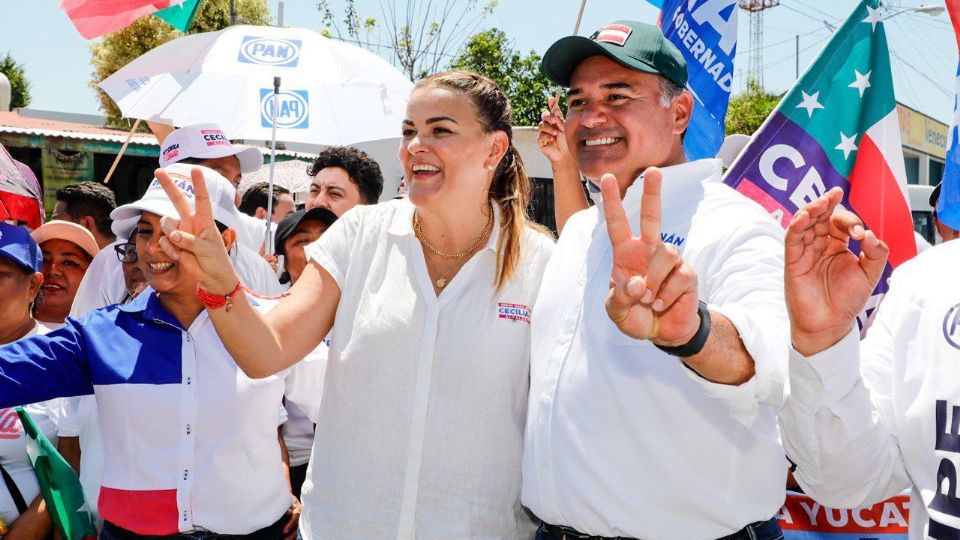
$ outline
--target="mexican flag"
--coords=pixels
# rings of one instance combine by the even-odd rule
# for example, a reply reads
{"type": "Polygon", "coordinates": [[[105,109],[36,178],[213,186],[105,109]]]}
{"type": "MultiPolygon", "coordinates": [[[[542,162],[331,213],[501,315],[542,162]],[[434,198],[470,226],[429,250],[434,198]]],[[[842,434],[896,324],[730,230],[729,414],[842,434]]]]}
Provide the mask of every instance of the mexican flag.
{"type": "Polygon", "coordinates": [[[182,3],[185,0],[60,0],[60,7],[71,20],[80,34],[86,39],[92,39],[114,31],[122,29],[132,24],[135,20],[182,3]]]}
{"type": "Polygon", "coordinates": [[[65,540],[95,540],[97,535],[91,514],[85,500],[80,482],[72,468],[57,451],[51,442],[40,432],[27,412],[18,406],[16,410],[20,418],[24,432],[27,436],[27,452],[37,478],[47,508],[61,537],[65,540]]]}
{"type": "MultiPolygon", "coordinates": [[[[891,247],[888,266],[867,308],[868,317],[887,289],[887,279],[892,269],[917,254],[908,196],[888,48],[878,0],[862,0],[814,61],[763,124],[726,174],[724,182],[759,203],[786,227],[799,209],[833,187],[838,186],[844,190],[843,205],[861,218],[866,226],[891,247]]],[[[860,247],[854,243],[851,247],[857,253],[860,247]]]]}

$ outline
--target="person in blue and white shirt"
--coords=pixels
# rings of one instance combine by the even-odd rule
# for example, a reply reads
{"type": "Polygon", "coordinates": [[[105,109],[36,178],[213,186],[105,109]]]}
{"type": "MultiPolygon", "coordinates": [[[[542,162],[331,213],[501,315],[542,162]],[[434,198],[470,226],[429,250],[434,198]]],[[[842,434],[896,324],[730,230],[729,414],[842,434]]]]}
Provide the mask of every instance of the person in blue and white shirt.
{"type": "MultiPolygon", "coordinates": [[[[11,407],[0,406],[0,496],[0,535],[10,539],[44,538],[54,530],[52,520],[44,505],[37,480],[27,452],[27,438],[16,411],[11,407]]],[[[43,279],[41,249],[25,227],[0,222],[0,344],[5,344],[45,333],[49,330],[32,317],[33,305],[38,297],[43,279]]],[[[59,408],[57,399],[29,404],[24,407],[43,434],[55,443],[59,408]]]]}
{"type": "MultiPolygon", "coordinates": [[[[259,380],[248,379],[239,369],[219,339],[197,291],[197,281],[183,265],[164,251],[160,219],[177,213],[158,181],[152,183],[141,200],[117,209],[114,221],[135,220],[138,261],[151,287],[128,304],[95,310],[81,319],[67,319],[67,326],[43,336],[33,336],[0,348],[0,407],[84,394],[95,394],[105,458],[98,508],[104,523],[102,537],[117,540],[148,536],[226,534],[261,540],[295,536],[298,506],[290,491],[276,430],[282,419],[283,373],[259,380]]],[[[223,243],[227,246],[236,240],[231,225],[237,220],[228,181],[210,169],[197,166],[210,188],[223,243]]],[[[195,192],[187,165],[172,165],[164,173],[174,178],[184,200],[193,200],[195,192]]]]}
{"type": "Polygon", "coordinates": [[[796,465],[794,476],[806,493],[825,506],[845,508],[874,504],[911,487],[909,534],[910,539],[960,539],[960,501],[957,494],[960,447],[960,283],[956,278],[960,262],[960,242],[950,241],[932,247],[895,268],[875,319],[861,342],[855,318],[871,295],[885,267],[889,249],[856,216],[839,206],[843,191],[836,188],[797,212],[787,231],[785,281],[791,336],[789,367],[790,395],[779,417],[786,454],[796,465]],[[859,241],[859,253],[848,251],[849,240],[859,241]]]}

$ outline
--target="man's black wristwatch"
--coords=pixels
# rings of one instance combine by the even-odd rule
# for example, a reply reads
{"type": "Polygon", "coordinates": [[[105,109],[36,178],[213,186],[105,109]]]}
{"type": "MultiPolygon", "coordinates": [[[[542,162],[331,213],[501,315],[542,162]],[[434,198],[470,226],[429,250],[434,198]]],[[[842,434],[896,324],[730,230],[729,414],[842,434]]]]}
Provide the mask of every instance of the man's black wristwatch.
{"type": "Polygon", "coordinates": [[[700,324],[698,329],[694,336],[686,343],[682,345],[673,347],[663,346],[655,344],[659,349],[668,354],[679,357],[688,357],[693,356],[701,352],[707,341],[711,327],[711,319],[710,312],[705,302],[699,300],[698,311],[700,319],[700,324]]]}

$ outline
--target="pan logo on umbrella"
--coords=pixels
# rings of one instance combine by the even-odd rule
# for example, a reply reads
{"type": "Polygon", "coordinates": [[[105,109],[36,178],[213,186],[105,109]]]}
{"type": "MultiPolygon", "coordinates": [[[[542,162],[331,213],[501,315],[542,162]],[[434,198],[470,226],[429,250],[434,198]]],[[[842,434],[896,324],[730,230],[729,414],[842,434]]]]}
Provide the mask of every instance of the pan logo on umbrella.
{"type": "Polygon", "coordinates": [[[301,46],[301,40],[269,38],[256,36],[244,36],[237,59],[239,62],[266,65],[277,67],[297,67],[301,46]]]}
{"type": "MultiPolygon", "coordinates": [[[[309,127],[309,95],[307,90],[283,90],[276,97],[276,124],[278,128],[297,129],[305,129],[309,127]]],[[[271,127],[274,114],[274,107],[273,90],[269,88],[260,88],[261,127],[271,127]]]]}

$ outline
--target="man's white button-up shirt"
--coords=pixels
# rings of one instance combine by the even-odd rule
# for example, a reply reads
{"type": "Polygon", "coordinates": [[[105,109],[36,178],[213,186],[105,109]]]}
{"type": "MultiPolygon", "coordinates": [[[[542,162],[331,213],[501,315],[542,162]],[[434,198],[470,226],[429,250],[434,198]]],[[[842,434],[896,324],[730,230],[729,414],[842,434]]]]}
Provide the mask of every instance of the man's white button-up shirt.
{"type": "MultiPolygon", "coordinates": [[[[738,387],[709,382],[649,342],[628,338],[610,321],[604,307],[611,273],[612,251],[601,207],[577,213],[568,221],[545,272],[533,322],[531,386],[523,470],[523,502],[543,520],[594,535],[686,539],[716,538],[738,531],[747,524],[771,518],[782,505],[787,464],[778,437],[776,412],[782,401],[787,357],[788,328],[783,297],[783,231],[761,207],[719,182],[720,161],[702,160],[663,169],[662,241],[675,245],[698,275],[699,297],[715,312],[725,315],[736,327],[744,344],[756,363],[756,376],[738,387]]],[[[626,192],[624,205],[636,235],[643,186],[640,178],[626,192]]]]}

